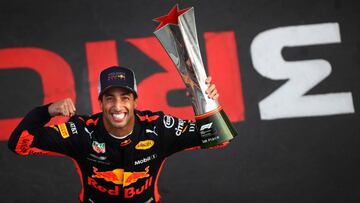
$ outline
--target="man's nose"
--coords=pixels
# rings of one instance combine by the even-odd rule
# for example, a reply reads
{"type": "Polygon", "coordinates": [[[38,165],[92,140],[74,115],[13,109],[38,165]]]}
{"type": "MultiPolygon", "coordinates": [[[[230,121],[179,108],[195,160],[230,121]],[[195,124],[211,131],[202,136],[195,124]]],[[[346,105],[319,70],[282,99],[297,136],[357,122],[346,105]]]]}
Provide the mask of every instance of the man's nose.
{"type": "Polygon", "coordinates": [[[123,103],[121,99],[116,99],[114,106],[115,106],[116,110],[121,110],[123,106],[123,103]]]}

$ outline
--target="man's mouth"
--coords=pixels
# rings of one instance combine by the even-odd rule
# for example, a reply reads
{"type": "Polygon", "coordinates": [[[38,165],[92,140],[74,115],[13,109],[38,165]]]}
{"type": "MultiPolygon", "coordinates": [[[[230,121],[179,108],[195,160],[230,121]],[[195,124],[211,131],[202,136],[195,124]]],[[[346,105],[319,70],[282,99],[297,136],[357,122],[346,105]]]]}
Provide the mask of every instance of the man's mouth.
{"type": "Polygon", "coordinates": [[[121,112],[119,113],[111,113],[111,115],[114,121],[116,122],[120,122],[126,117],[126,113],[125,112],[121,112]]]}

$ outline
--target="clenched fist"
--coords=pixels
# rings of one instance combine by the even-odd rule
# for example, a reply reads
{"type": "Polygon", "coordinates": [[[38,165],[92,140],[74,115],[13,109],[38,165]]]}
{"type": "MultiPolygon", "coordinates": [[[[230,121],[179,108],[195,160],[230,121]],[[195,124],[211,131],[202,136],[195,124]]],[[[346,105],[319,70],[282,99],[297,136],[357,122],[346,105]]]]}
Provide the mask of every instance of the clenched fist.
{"type": "Polygon", "coordinates": [[[74,115],[75,115],[76,109],[74,105],[72,100],[70,98],[66,98],[66,99],[55,102],[51,104],[48,108],[49,113],[51,117],[58,116],[65,116],[70,117],[74,115]]]}

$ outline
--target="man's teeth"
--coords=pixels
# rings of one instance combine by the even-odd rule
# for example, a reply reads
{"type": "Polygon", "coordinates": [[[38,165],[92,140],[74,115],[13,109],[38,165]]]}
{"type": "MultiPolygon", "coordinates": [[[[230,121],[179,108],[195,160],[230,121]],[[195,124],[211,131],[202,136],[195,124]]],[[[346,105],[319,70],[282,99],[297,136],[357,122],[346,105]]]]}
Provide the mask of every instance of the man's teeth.
{"type": "Polygon", "coordinates": [[[112,114],[115,119],[123,119],[125,117],[125,113],[116,113],[112,114]]]}

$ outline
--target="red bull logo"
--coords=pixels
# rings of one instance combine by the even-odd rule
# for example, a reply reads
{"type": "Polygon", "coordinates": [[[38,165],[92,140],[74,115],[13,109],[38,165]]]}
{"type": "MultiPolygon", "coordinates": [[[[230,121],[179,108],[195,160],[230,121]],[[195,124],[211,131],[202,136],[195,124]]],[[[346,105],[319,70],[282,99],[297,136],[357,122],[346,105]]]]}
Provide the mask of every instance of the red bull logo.
{"type": "Polygon", "coordinates": [[[115,186],[114,188],[109,188],[99,185],[97,181],[94,179],[90,177],[88,177],[88,185],[92,186],[94,188],[103,193],[107,193],[109,195],[114,196],[118,196],[119,194],[119,186],[115,186]]]}
{"type": "Polygon", "coordinates": [[[109,73],[108,76],[107,80],[120,80],[118,79],[124,80],[126,78],[125,73],[121,72],[111,72],[113,73],[109,73]]]}
{"type": "Polygon", "coordinates": [[[145,171],[137,172],[125,172],[124,175],[124,187],[136,182],[137,182],[137,180],[151,176],[149,174],[149,167],[148,165],[145,169],[145,171]]]}
{"type": "Polygon", "coordinates": [[[146,178],[150,176],[149,171],[149,166],[146,166],[145,171],[131,172],[125,172],[124,169],[118,168],[120,169],[115,169],[111,171],[100,171],[95,167],[93,167],[93,171],[94,175],[92,175],[92,178],[103,179],[108,182],[112,182],[115,184],[119,185],[123,185],[123,187],[129,186],[131,184],[136,182],[140,179],[146,178]]]}
{"type": "Polygon", "coordinates": [[[93,174],[92,176],[93,178],[97,178],[99,179],[103,178],[105,181],[109,182],[113,182],[114,184],[121,185],[123,184],[123,178],[124,170],[119,168],[120,169],[115,169],[111,171],[102,171],[104,172],[98,171],[99,170],[95,167],[93,167],[94,176],[93,174]]]}
{"type": "Polygon", "coordinates": [[[124,197],[127,198],[132,198],[136,195],[139,195],[149,188],[151,187],[152,183],[152,177],[151,177],[146,180],[145,184],[138,188],[133,187],[125,188],[124,191],[124,197]]]}
{"type": "Polygon", "coordinates": [[[129,145],[132,141],[131,140],[131,139],[128,139],[123,141],[120,143],[121,148],[122,147],[129,145]]]}

